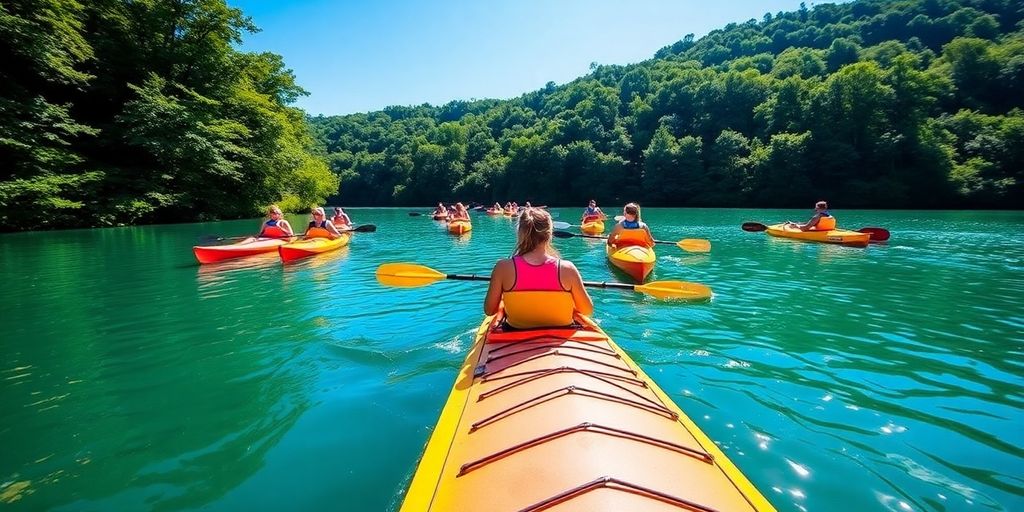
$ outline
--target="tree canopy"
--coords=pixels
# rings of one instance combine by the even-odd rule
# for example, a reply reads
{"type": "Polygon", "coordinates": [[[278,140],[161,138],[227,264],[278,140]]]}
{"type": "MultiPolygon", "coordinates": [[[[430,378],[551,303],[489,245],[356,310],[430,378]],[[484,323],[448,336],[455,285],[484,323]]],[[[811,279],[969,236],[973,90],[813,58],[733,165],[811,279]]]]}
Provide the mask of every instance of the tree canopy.
{"type": "Polygon", "coordinates": [[[730,24],[697,40],[691,35],[658,51],[652,59],[632,65],[593,65],[590,74],[560,86],[553,84],[510,100],[454,101],[442,106],[391,107],[371,113],[311,118],[317,137],[334,172],[342,177],[341,202],[364,205],[426,204],[440,200],[517,201],[551,204],[581,204],[592,197],[605,202],[640,201],[646,205],[804,207],[823,197],[843,207],[1019,207],[1024,197],[1024,144],[1024,9],[1012,0],[862,0],[764,15],[763,19],[730,24]]]}
{"type": "Polygon", "coordinates": [[[7,56],[0,70],[0,198],[0,231],[253,216],[272,201],[290,209],[305,207],[338,191],[338,179],[317,154],[304,112],[288,106],[304,93],[278,54],[240,52],[234,47],[245,33],[257,30],[250,19],[221,0],[91,0],[13,0],[0,3],[0,45],[7,56]]]}

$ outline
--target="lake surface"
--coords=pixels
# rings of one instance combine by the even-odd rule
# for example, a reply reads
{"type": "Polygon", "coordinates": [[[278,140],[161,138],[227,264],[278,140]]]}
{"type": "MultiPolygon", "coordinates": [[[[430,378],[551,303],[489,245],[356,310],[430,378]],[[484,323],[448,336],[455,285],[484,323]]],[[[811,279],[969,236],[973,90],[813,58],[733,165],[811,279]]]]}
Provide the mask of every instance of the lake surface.
{"type": "MultiPolygon", "coordinates": [[[[485,284],[448,281],[417,289],[382,288],[373,277],[377,264],[412,261],[450,273],[486,273],[515,243],[512,221],[475,214],[472,235],[455,239],[427,217],[409,217],[406,209],[352,209],[354,221],[378,225],[374,234],[357,234],[348,248],[283,267],[275,254],[213,265],[196,265],[190,249],[201,235],[246,235],[259,220],[2,235],[0,245],[0,508],[12,510],[396,510],[480,321],[485,284]]],[[[714,247],[706,256],[661,245],[653,280],[673,279],[707,283],[716,294],[708,305],[665,302],[622,291],[593,290],[597,320],[782,511],[839,510],[1024,510],[1024,212],[836,211],[841,227],[882,226],[893,231],[890,242],[861,249],[776,239],[738,229],[743,221],[805,220],[810,211],[648,209],[643,213],[658,239],[708,238],[714,247]]],[[[556,246],[590,280],[623,279],[606,261],[599,240],[556,240],[556,246]]],[[[580,210],[556,209],[559,219],[572,222],[580,210]]],[[[289,216],[293,225],[305,225],[305,216],[289,216]]]]}

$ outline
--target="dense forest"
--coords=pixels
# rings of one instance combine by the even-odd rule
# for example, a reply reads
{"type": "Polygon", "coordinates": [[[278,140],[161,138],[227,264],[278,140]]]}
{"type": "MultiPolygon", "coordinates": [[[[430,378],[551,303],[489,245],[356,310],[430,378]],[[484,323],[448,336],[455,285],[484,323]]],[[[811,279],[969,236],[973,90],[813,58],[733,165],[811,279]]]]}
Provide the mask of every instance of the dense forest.
{"type": "Polygon", "coordinates": [[[331,197],[349,205],[404,205],[456,200],[581,204],[587,199],[671,206],[800,206],[824,197],[840,207],[1020,207],[1024,194],[1024,3],[1012,0],[865,0],[780,13],[729,25],[697,40],[691,35],[658,51],[652,59],[632,65],[593,65],[590,74],[558,87],[554,83],[511,100],[454,101],[442,106],[389,107],[374,113],[310,118],[291,104],[305,93],[279,55],[238,51],[242,36],[257,30],[250,18],[220,0],[5,0],[0,9],[0,231],[251,217],[273,201],[292,212],[331,197]]]}
{"type": "Polygon", "coordinates": [[[374,113],[312,118],[313,126],[331,167],[342,179],[340,202],[363,205],[412,205],[446,200],[505,201],[583,205],[590,197],[613,204],[635,199],[645,205],[807,207],[822,197],[841,207],[940,208],[1020,207],[1024,198],[1024,3],[1013,0],[863,0],[844,4],[826,4],[732,24],[696,40],[691,35],[658,51],[653,59],[632,65],[592,65],[590,74],[559,87],[553,84],[511,100],[455,101],[442,106],[390,107],[374,113]]]}
{"type": "Polygon", "coordinates": [[[338,191],[338,180],[318,153],[304,112],[288,106],[304,93],[278,54],[240,52],[235,48],[243,34],[257,30],[250,19],[221,0],[4,0],[0,5],[0,173],[0,231],[194,220],[255,215],[273,201],[288,209],[304,208],[338,191]]]}

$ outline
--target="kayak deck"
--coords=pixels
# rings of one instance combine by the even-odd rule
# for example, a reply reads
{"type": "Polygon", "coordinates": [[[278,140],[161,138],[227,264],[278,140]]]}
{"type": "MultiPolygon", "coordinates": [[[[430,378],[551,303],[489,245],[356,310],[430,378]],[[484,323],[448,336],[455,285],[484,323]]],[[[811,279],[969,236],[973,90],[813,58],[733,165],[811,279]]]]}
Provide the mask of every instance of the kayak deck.
{"type": "Polygon", "coordinates": [[[826,231],[817,231],[813,230],[805,231],[793,228],[788,228],[783,224],[767,226],[766,233],[772,236],[778,237],[820,242],[859,246],[867,246],[871,237],[870,233],[864,233],[853,231],[839,229],[826,231]]]}
{"type": "Polygon", "coordinates": [[[351,233],[343,233],[335,239],[321,238],[317,237],[298,241],[283,245],[278,248],[280,257],[283,262],[288,262],[341,248],[349,244],[351,233]]]}
{"type": "Polygon", "coordinates": [[[578,317],[581,327],[503,332],[498,317],[487,317],[482,324],[408,490],[401,510],[529,510],[631,511],[666,510],[770,511],[774,508],[690,419],[677,407],[609,337],[588,318],[578,317]]]}
{"type": "Polygon", "coordinates": [[[648,247],[640,245],[627,245],[622,247],[606,246],[606,253],[609,261],[615,266],[627,274],[638,283],[642,283],[653,270],[656,262],[656,254],[653,247],[648,247]]]}
{"type": "Polygon", "coordinates": [[[287,243],[287,239],[277,239],[253,238],[253,239],[227,245],[211,246],[193,246],[193,252],[199,263],[204,264],[213,263],[229,259],[237,258],[277,251],[278,247],[287,243]]]}

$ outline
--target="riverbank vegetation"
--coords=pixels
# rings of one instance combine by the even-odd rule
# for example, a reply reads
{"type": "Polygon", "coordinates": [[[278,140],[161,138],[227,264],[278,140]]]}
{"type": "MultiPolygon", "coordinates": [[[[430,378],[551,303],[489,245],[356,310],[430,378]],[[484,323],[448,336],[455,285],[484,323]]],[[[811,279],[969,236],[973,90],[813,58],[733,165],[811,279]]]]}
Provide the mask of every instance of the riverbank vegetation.
{"type": "Polygon", "coordinates": [[[127,2],[116,0],[13,0],[0,3],[0,40],[5,56],[0,78],[0,230],[11,230],[197,220],[257,215],[267,203],[278,202],[287,209],[303,208],[338,191],[337,177],[329,171],[322,157],[312,153],[313,143],[304,111],[288,106],[304,93],[278,54],[241,52],[234,48],[243,34],[257,30],[250,19],[220,0],[146,0],[127,2]]]}
{"type": "Polygon", "coordinates": [[[391,107],[370,113],[312,119],[333,170],[343,178],[342,202],[371,205],[430,204],[438,200],[519,201],[558,205],[637,200],[646,205],[806,207],[822,197],[841,207],[941,208],[1020,207],[1024,172],[1024,7],[1011,0],[864,0],[842,4],[824,4],[726,26],[697,40],[691,35],[658,51],[653,59],[632,65],[593,65],[590,74],[564,85],[549,85],[511,100],[455,101],[442,106],[391,107]]]}

